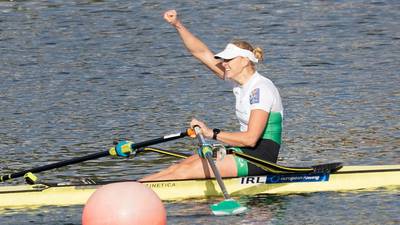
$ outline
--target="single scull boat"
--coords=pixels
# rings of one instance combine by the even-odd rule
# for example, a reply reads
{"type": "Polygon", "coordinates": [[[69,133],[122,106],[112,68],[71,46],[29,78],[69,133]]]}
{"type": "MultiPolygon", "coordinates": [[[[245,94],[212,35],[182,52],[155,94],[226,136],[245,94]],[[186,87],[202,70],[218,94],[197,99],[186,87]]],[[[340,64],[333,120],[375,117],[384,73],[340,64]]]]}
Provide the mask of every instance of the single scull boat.
{"type": "MultiPolygon", "coordinates": [[[[373,189],[383,187],[393,187],[397,188],[400,184],[400,165],[383,165],[379,166],[344,166],[334,172],[291,173],[269,174],[260,176],[256,176],[233,178],[224,178],[223,180],[231,196],[237,196],[263,194],[282,194],[315,192],[332,191],[346,191],[366,189],[373,189]]],[[[27,185],[5,186],[0,186],[0,208],[14,208],[44,206],[63,206],[84,204],[89,197],[99,186],[111,182],[103,182],[96,184],[41,184],[27,185]]],[[[221,192],[215,179],[191,179],[189,180],[173,180],[165,181],[143,182],[149,187],[156,192],[162,200],[180,200],[197,198],[201,199],[221,196],[221,192]]]]}

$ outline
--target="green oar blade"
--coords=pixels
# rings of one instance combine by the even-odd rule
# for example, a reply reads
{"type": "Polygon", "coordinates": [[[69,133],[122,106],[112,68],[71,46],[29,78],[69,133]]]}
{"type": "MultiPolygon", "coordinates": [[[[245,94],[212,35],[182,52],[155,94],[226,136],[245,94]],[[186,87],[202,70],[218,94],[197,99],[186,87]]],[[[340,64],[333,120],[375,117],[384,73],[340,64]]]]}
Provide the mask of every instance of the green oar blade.
{"type": "Polygon", "coordinates": [[[247,208],[243,206],[241,206],[238,202],[233,199],[227,199],[219,203],[211,205],[210,208],[213,214],[219,216],[230,215],[234,215],[243,213],[247,211],[247,208]]]}

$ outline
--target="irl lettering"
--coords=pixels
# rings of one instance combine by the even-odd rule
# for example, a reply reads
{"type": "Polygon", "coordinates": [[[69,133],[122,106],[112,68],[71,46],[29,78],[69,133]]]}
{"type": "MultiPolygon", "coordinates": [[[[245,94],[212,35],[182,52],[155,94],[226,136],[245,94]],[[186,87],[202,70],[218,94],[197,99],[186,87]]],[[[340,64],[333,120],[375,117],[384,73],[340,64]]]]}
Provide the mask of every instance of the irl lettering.
{"type": "Polygon", "coordinates": [[[243,177],[241,178],[241,182],[239,183],[244,184],[250,184],[265,183],[266,181],[266,177],[262,177],[256,176],[258,177],[243,177]]]}

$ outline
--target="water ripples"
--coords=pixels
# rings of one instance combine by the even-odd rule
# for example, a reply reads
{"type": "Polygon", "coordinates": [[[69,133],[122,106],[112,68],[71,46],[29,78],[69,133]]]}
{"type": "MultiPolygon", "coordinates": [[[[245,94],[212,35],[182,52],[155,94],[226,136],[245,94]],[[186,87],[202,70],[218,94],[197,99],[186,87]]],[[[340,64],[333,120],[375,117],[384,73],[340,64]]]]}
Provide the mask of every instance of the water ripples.
{"type": "MultiPolygon", "coordinates": [[[[105,150],[111,146],[114,139],[127,139],[141,141],[176,132],[186,127],[192,117],[203,119],[212,126],[228,130],[238,130],[238,124],[234,115],[234,101],[230,83],[218,80],[187,53],[176,34],[162,19],[163,11],[175,5],[187,26],[216,52],[222,50],[231,39],[244,39],[265,49],[266,61],[258,67],[260,72],[274,81],[280,90],[285,108],[284,139],[279,163],[303,165],[333,161],[342,161],[347,164],[399,164],[400,126],[399,57],[400,53],[399,2],[390,0],[372,1],[250,1],[217,2],[205,1],[178,2],[128,1],[0,1],[0,145],[1,149],[0,170],[5,173],[105,150]]],[[[341,206],[355,200],[355,208],[382,198],[376,193],[369,195],[358,194],[345,196],[344,203],[340,202],[341,197],[335,194],[268,198],[252,198],[253,208],[260,213],[257,217],[274,224],[310,221],[322,224],[348,221],[341,206]],[[331,218],[319,223],[320,216],[315,215],[312,220],[306,220],[327,200],[334,209],[331,218]],[[292,216],[304,207],[303,216],[292,216]]],[[[45,173],[43,179],[62,181],[80,176],[104,180],[115,174],[120,178],[137,178],[165,167],[176,160],[153,154],[147,154],[131,160],[104,158],[45,173]]],[[[173,216],[181,207],[190,208],[184,203],[167,205],[173,214],[169,219],[177,224],[193,219],[199,223],[216,220],[205,215],[173,216]]],[[[184,139],[160,146],[189,153],[195,149],[193,140],[184,139]]],[[[385,207],[378,212],[387,212],[386,217],[375,214],[376,218],[389,223],[395,214],[385,207]]],[[[242,217],[242,224],[265,224],[251,215],[242,217]]],[[[362,221],[367,223],[366,215],[371,211],[359,208],[363,212],[362,221]]],[[[198,203],[204,208],[209,203],[198,203]]],[[[70,208],[72,215],[78,209],[70,208]]],[[[386,194],[391,199],[396,195],[386,194]]],[[[23,221],[20,216],[16,223],[23,221]]]]}

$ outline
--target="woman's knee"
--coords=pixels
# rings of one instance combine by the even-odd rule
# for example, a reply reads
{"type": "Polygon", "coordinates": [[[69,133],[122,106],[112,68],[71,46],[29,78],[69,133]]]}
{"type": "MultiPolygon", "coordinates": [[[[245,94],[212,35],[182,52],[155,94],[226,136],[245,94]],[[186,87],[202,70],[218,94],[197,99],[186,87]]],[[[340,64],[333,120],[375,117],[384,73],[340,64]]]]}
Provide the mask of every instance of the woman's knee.
{"type": "Polygon", "coordinates": [[[192,164],[192,162],[196,160],[195,157],[191,156],[183,160],[176,164],[174,164],[170,166],[165,170],[170,171],[174,171],[180,168],[181,167],[186,167],[188,165],[192,164]]]}

